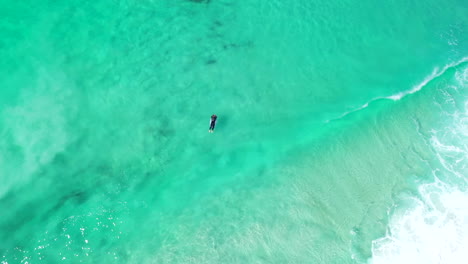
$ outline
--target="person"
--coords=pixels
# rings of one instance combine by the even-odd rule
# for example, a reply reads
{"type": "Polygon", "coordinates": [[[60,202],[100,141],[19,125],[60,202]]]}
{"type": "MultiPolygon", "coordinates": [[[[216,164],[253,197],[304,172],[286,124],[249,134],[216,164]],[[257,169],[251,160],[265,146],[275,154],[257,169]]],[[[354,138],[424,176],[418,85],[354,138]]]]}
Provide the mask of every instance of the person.
{"type": "Polygon", "coordinates": [[[214,113],[211,117],[210,124],[209,132],[212,133],[214,130],[216,123],[217,117],[214,113]]]}

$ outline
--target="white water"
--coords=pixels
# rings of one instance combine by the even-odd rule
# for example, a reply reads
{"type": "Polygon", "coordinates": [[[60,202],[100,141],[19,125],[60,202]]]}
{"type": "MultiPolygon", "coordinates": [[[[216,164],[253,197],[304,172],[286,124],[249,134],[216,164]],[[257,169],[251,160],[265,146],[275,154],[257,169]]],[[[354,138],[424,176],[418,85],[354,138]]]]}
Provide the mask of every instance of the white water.
{"type": "MultiPolygon", "coordinates": [[[[424,80],[410,89],[406,91],[401,92],[385,97],[378,97],[371,100],[365,103],[361,106],[353,110],[345,112],[340,116],[331,120],[327,120],[326,123],[343,118],[348,115],[366,108],[372,103],[376,101],[384,99],[389,100],[397,101],[403,98],[408,95],[413,94],[419,91],[429,83],[445,73],[449,69],[455,67],[468,61],[468,57],[465,57],[460,60],[454,63],[446,64],[440,71],[439,68],[435,68],[431,74],[427,76],[424,80]]],[[[464,78],[466,82],[468,73],[465,72],[461,73],[457,73],[457,79],[460,83],[460,78],[464,78]]]]}
{"type": "MultiPolygon", "coordinates": [[[[373,241],[372,250],[373,257],[369,260],[369,264],[412,264],[419,263],[424,264],[441,263],[456,264],[467,263],[468,259],[468,192],[467,188],[468,164],[468,101],[464,101],[464,110],[456,110],[457,101],[449,93],[445,92],[444,104],[455,110],[442,110],[442,117],[447,120],[447,125],[442,129],[432,130],[429,142],[439,162],[439,166],[433,170],[434,182],[420,184],[417,197],[411,197],[399,200],[391,214],[386,236],[373,241]]],[[[455,75],[456,84],[447,86],[447,90],[458,91],[466,89],[468,82],[468,69],[457,71],[455,75]]],[[[445,72],[447,68],[433,77],[435,78],[445,72]]],[[[416,92],[415,88],[406,94],[416,92]]],[[[421,89],[422,85],[415,87],[421,89]]],[[[440,109],[445,109],[443,104],[440,109]]]]}

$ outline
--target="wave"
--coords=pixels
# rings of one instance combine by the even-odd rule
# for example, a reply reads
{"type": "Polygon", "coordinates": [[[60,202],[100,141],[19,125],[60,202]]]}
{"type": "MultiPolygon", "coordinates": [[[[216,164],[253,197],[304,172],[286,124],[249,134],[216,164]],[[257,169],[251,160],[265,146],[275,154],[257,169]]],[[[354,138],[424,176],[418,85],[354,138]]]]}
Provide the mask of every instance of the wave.
{"type": "Polygon", "coordinates": [[[401,99],[407,95],[415,93],[420,90],[430,82],[435,79],[442,75],[448,70],[452,68],[456,67],[468,61],[468,57],[464,57],[464,58],[454,63],[446,65],[443,69],[439,71],[438,68],[435,68],[431,75],[430,75],[424,79],[421,83],[415,86],[411,89],[403,92],[386,97],[382,98],[384,99],[388,99],[396,101],[401,99]]]}
{"type": "MultiPolygon", "coordinates": [[[[458,90],[464,103],[464,109],[459,109],[453,100],[446,100],[444,108],[441,113],[441,119],[444,125],[430,130],[430,144],[438,163],[432,170],[433,182],[419,184],[417,195],[400,199],[394,206],[393,212],[389,213],[390,219],[386,235],[372,242],[372,258],[368,260],[368,264],[419,263],[448,263],[457,264],[466,263],[468,242],[468,118],[468,103],[465,89],[456,88],[467,88],[467,83],[468,68],[455,73],[456,85],[448,85],[447,89],[458,90]]],[[[439,76],[450,67],[446,67],[438,76],[439,76]]]]}
{"type": "Polygon", "coordinates": [[[468,245],[468,192],[460,191],[455,187],[438,180],[436,182],[420,186],[419,191],[421,198],[413,198],[406,202],[414,204],[410,209],[404,211],[398,215],[393,215],[389,228],[388,234],[384,237],[373,241],[372,246],[373,257],[369,262],[370,264],[411,263],[423,263],[427,264],[436,263],[465,263],[468,256],[466,249],[468,245]]]}
{"type": "Polygon", "coordinates": [[[389,96],[377,97],[365,103],[361,106],[355,109],[346,112],[339,116],[339,117],[324,121],[328,123],[331,121],[338,120],[343,118],[352,113],[357,112],[366,108],[372,103],[381,100],[389,100],[396,101],[400,100],[406,96],[415,93],[419,91],[429,83],[444,74],[448,70],[452,68],[456,67],[468,61],[468,57],[465,57],[460,60],[456,62],[447,65],[440,70],[436,67],[431,74],[425,78],[422,82],[408,90],[394,94],[389,96]]]}

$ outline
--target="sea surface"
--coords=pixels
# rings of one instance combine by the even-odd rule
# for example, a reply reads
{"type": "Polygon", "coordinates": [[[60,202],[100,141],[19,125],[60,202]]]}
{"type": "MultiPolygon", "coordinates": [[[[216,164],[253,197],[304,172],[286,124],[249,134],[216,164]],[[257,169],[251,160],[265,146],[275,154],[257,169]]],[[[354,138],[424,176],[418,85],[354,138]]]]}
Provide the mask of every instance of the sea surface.
{"type": "Polygon", "coordinates": [[[134,0],[66,1],[0,0],[0,260],[1,264],[108,263],[222,263],[451,264],[466,263],[468,243],[468,0],[425,1],[317,0],[266,1],[254,0],[134,0]],[[208,133],[210,115],[219,115],[215,133],[208,133]]]}

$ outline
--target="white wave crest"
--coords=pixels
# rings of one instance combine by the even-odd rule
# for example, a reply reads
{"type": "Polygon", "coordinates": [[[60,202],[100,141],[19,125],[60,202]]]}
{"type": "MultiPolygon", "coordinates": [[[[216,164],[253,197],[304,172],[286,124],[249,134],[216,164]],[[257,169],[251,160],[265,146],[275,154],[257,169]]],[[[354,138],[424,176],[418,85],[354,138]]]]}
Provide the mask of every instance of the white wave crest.
{"type": "MultiPolygon", "coordinates": [[[[412,87],[411,89],[388,96],[382,97],[377,97],[365,103],[361,106],[355,109],[348,111],[344,113],[338,117],[330,120],[327,120],[326,123],[331,122],[329,121],[337,120],[341,119],[350,114],[361,110],[366,108],[372,103],[379,100],[390,100],[397,101],[408,95],[413,94],[419,91],[429,83],[433,80],[444,74],[448,69],[455,67],[463,63],[468,62],[468,57],[464,57],[464,58],[454,63],[448,64],[439,71],[439,68],[435,68],[432,73],[428,76],[420,83],[412,87]]],[[[458,73],[456,77],[460,83],[464,82],[468,82],[468,70],[465,70],[462,74],[458,73]]]]}
{"type": "Polygon", "coordinates": [[[449,69],[456,66],[468,61],[468,57],[465,57],[459,61],[454,63],[449,64],[440,70],[437,68],[434,69],[431,75],[427,76],[423,81],[409,90],[405,91],[389,96],[381,98],[376,98],[379,99],[388,99],[396,101],[399,100],[407,95],[415,93],[420,90],[430,82],[443,74],[449,69]]]}

